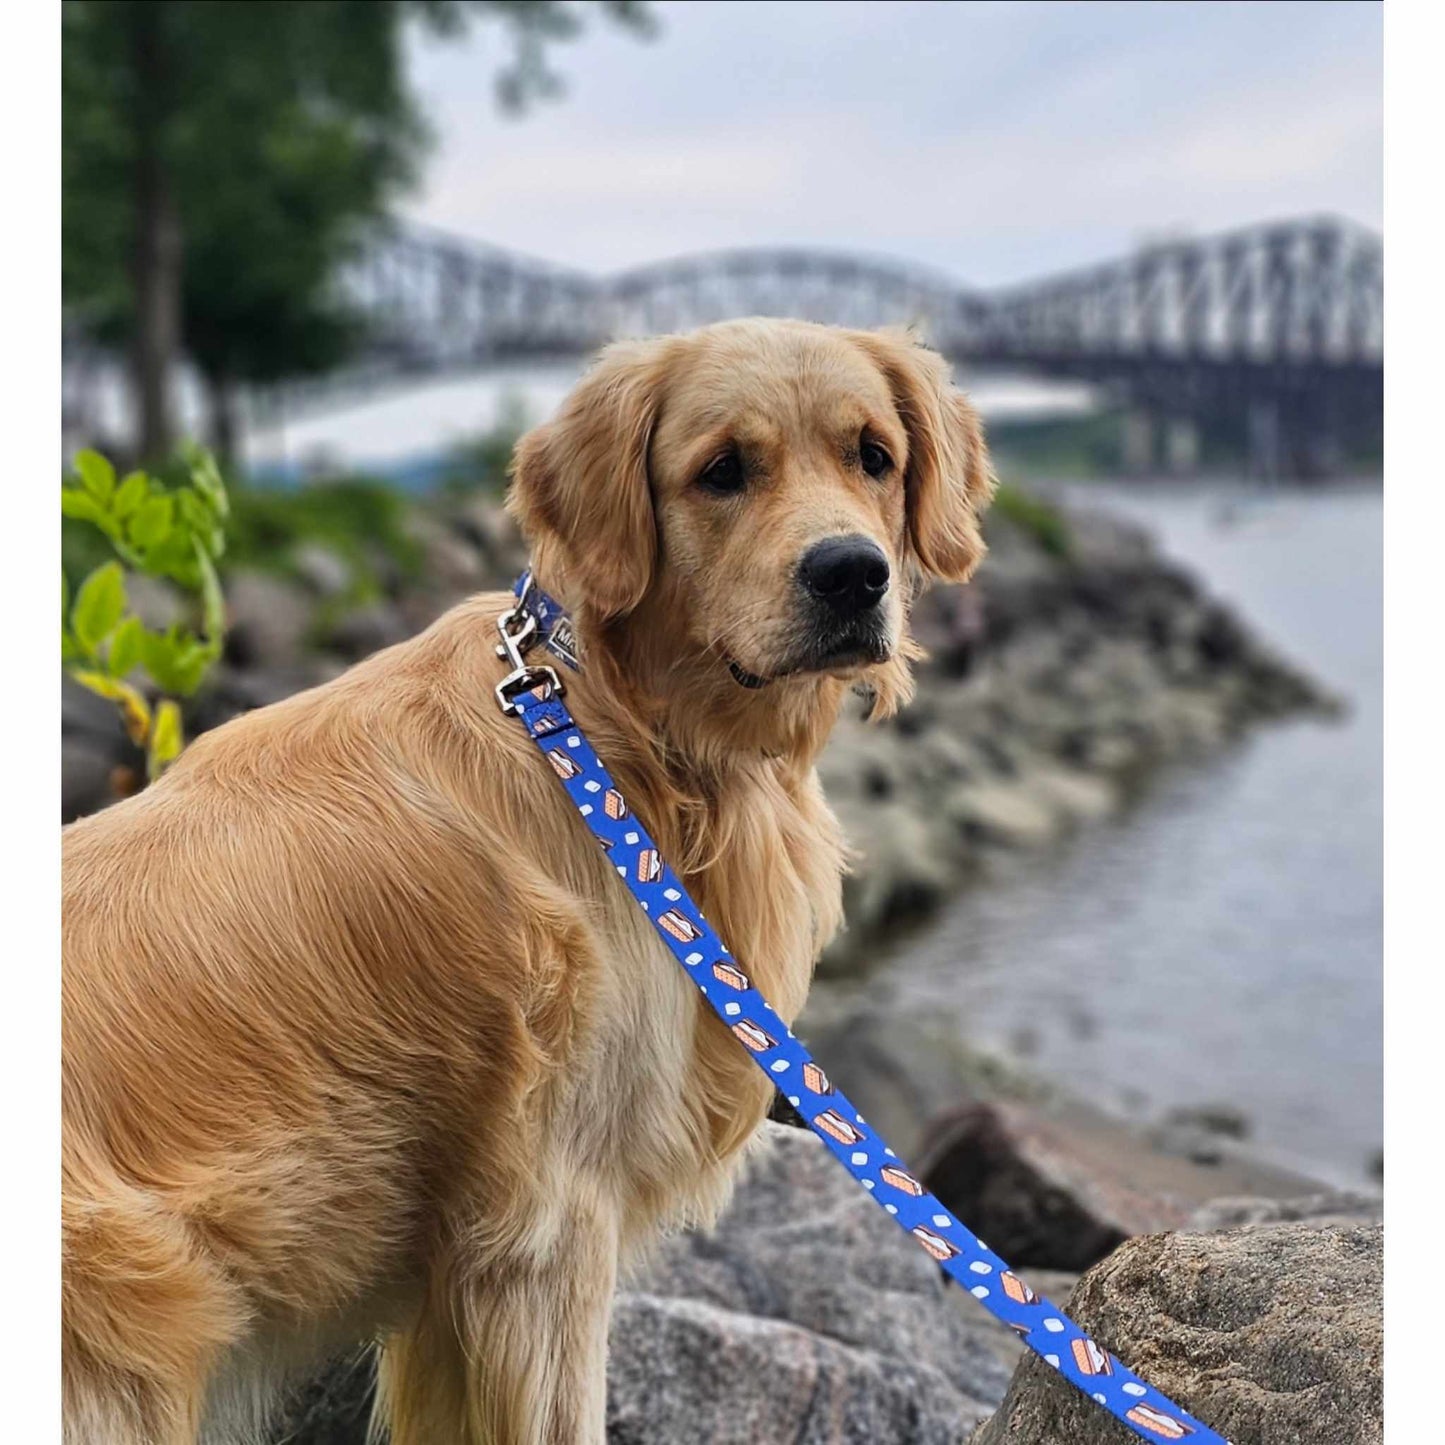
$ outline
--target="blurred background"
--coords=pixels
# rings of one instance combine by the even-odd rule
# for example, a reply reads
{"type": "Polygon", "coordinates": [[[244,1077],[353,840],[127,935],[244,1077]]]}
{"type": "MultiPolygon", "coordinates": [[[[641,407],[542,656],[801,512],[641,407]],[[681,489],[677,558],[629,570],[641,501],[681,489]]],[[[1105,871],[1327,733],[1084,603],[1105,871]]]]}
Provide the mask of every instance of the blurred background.
{"type": "MultiPolygon", "coordinates": [[[[1381,7],[1365,3],[450,3],[446,0],[67,0],[64,8],[64,467],[83,446],[168,478],[184,441],[210,446],[228,483],[224,652],[183,708],[188,733],[316,683],[516,569],[525,555],[498,508],[513,439],[550,411],[606,339],[760,312],[865,326],[908,323],[949,355],[986,419],[1003,485],[978,581],[931,596],[917,622],[932,655],[910,713],[881,730],[847,720],[824,762],[827,789],[865,854],[849,887],[849,932],[826,959],[803,1032],[886,1132],[986,1091],[1064,1099],[1107,1140],[1216,1171],[1200,1198],[1229,1192],[1230,1169],[1265,1167],[1360,1186],[1381,1178],[1381,7]]],[[[110,702],[65,681],[63,816],[89,812],[142,785],[142,762],[110,702]]],[[[64,521],[64,564],[72,589],[108,555],[102,531],[74,513],[64,521]]],[[[148,627],[165,629],[192,604],[164,579],[136,576],[128,598],[148,627]]]]}

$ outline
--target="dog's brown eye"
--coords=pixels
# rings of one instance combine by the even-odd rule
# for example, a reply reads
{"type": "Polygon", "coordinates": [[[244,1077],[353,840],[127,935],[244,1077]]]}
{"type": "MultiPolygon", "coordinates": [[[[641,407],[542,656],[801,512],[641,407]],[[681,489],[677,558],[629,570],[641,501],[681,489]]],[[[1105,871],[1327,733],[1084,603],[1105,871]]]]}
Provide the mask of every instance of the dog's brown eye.
{"type": "Polygon", "coordinates": [[[699,476],[698,483],[707,490],[722,495],[738,493],[746,482],[741,458],[735,450],[729,450],[710,463],[699,476]]]}
{"type": "Polygon", "coordinates": [[[891,459],[884,449],[871,441],[865,440],[860,443],[859,452],[859,461],[864,471],[873,478],[882,478],[891,467],[891,459]]]}

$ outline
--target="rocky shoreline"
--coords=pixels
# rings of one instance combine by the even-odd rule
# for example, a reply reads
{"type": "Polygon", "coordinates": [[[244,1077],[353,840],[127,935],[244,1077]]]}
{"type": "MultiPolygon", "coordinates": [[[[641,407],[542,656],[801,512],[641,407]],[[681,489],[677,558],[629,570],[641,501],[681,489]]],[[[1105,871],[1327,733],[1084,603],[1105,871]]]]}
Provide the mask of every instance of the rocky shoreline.
{"type": "MultiPolygon", "coordinates": [[[[1241,1445],[1376,1445],[1380,1438],[1379,1200],[1336,1194],[1249,1157],[1228,1118],[1196,1117],[1148,1137],[1017,1074],[928,1021],[861,1012],[833,982],[858,974],[1006,854],[1042,846],[1123,806],[1159,765],[1215,751],[1255,722],[1337,704],[1270,650],[1139,530],[1092,511],[1057,513],[1017,499],[989,516],[990,556],[974,585],[932,591],[915,612],[915,630],[929,652],[912,706],[878,727],[851,709],[821,762],[826,791],[861,854],[846,887],[848,929],[822,961],[823,979],[798,1028],[841,1086],[947,1204],[1061,1306],[1072,1293],[1083,1325],[1241,1445]]],[[[1114,1442],[1133,1437],[1067,1397],[1045,1366],[1018,1362],[1019,1348],[873,1207],[807,1133],[779,1122],[716,1234],[671,1240],[619,1295],[612,1339],[607,1439],[614,1445],[744,1445],[751,1442],[1114,1442]]],[[[468,593],[505,584],[526,561],[519,539],[494,504],[478,498],[414,507],[407,525],[421,565],[409,572],[375,556],[363,598],[347,560],[311,541],[291,547],[270,571],[238,571],[226,578],[231,625],[224,667],[187,714],[192,733],[326,679],[369,651],[406,637],[468,593]]],[[[63,817],[89,812],[134,786],[136,763],[108,705],[67,684],[62,695],[63,817]]],[[[303,1445],[360,1445],[372,1380],[361,1357],[340,1363],[306,1388],[277,1438],[303,1445]]],[[[168,622],[173,600],[158,590],[138,598],[153,625],[168,622]]]]}
{"type": "Polygon", "coordinates": [[[874,728],[855,715],[844,718],[821,763],[825,790],[863,855],[847,886],[848,929],[823,959],[823,974],[853,972],[987,869],[998,853],[1046,846],[1073,829],[1114,812],[1145,785],[1153,768],[1217,750],[1253,723],[1303,710],[1332,712],[1340,705],[1260,641],[1188,573],[1161,555],[1146,532],[1095,511],[1061,513],[1067,542],[1063,555],[1042,544],[1037,533],[1001,516],[988,527],[990,553],[974,584],[929,592],[915,611],[915,630],[931,657],[919,670],[917,698],[896,720],[874,728]]]}
{"type": "MultiPolygon", "coordinates": [[[[821,762],[824,786],[861,854],[847,885],[848,930],[825,958],[824,971],[846,971],[931,913],[1000,851],[1046,845],[1071,828],[1117,809],[1157,765],[1218,747],[1255,721],[1337,704],[1268,648],[1184,571],[1161,556],[1146,533],[1097,511],[1056,512],[1031,501],[996,508],[986,520],[990,554],[973,584],[929,591],[916,608],[914,631],[931,655],[919,668],[917,696],[898,717],[877,726],[864,722],[861,702],[845,715],[821,762]]],[[[186,711],[189,734],[328,679],[368,653],[409,636],[473,591],[506,586],[525,563],[525,549],[506,515],[490,500],[415,504],[404,525],[418,562],[408,571],[383,552],[366,559],[366,586],[358,587],[357,562],[312,539],[278,550],[273,568],[233,570],[225,577],[229,627],[224,664],[186,711]]],[[[62,818],[93,811],[135,785],[137,758],[121,734],[112,707],[66,681],[62,689],[62,818]]],[[[148,623],[163,627],[176,617],[177,600],[158,584],[136,579],[131,598],[148,623]]]]}
{"type": "MultiPolygon", "coordinates": [[[[1084,1401],[945,1277],[803,1130],[770,1123],[732,1204],[714,1232],[670,1238],[618,1291],[610,1338],[607,1423],[608,1445],[1031,1445],[1123,1445],[1135,1437],[1084,1401]]],[[[1254,1195],[1216,1200],[1183,1213],[1172,1231],[1131,1234],[1084,1266],[1018,1265],[1025,1280],[1156,1385],[1241,1445],[1378,1445],[1382,1440],[1381,1225],[1377,1199],[1319,1193],[1282,1200],[1254,1195]]],[[[303,1390],[271,1438],[279,1445],[362,1445],[373,1382],[370,1359],[362,1354],[339,1363],[303,1390]]],[[[1239,1181],[1227,1175],[1137,1191],[1141,1208],[1177,1210],[1190,1191],[1239,1181]]],[[[1052,1238],[1065,1251],[1080,1237],[1059,1224],[1052,1238]]],[[[1073,1186],[1087,1192],[1087,1170],[1073,1186]]]]}

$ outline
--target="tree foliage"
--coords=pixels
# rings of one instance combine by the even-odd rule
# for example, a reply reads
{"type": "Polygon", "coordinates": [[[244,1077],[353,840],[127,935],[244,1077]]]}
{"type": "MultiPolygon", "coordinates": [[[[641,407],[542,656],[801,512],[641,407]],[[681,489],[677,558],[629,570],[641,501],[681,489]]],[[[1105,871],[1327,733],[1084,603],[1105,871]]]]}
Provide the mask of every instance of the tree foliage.
{"type": "MultiPolygon", "coordinates": [[[[473,19],[492,19],[510,36],[511,57],[495,78],[500,101],[515,108],[556,93],[560,82],[548,62],[548,47],[579,33],[584,7],[539,0],[67,0],[63,8],[63,289],[68,312],[102,340],[133,349],[139,368],[173,364],[182,345],[206,378],[222,433],[233,387],[333,367],[357,338],[358,324],[333,287],[337,270],[416,177],[430,137],[420,105],[407,84],[403,38],[409,23],[443,36],[461,33],[473,19]],[[178,336],[166,332],[170,304],[179,315],[178,336]]],[[[631,0],[609,0],[600,10],[635,29],[648,29],[647,10],[631,0]]],[[[164,450],[168,436],[144,439],[149,455],[164,450]]],[[[157,378],[137,375],[138,392],[157,378]]]]}

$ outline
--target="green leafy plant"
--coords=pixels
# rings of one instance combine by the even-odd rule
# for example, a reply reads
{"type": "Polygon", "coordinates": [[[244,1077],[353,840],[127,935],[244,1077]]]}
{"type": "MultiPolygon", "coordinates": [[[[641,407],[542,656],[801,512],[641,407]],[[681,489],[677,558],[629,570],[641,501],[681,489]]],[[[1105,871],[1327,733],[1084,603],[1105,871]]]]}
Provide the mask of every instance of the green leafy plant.
{"type": "Polygon", "coordinates": [[[179,699],[193,695],[221,654],[225,627],[224,602],[215,564],[225,551],[229,499],[213,457],[199,448],[187,454],[189,482],[173,488],[140,470],[118,479],[110,461],[94,451],[80,451],[75,458],[76,477],[61,488],[62,516],[93,525],[104,535],[116,557],[97,566],[79,585],[73,598],[62,574],[62,663],[79,684],[116,704],[130,739],[146,752],[147,776],[153,780],[182,750],[184,739],[179,699]],[[200,620],[199,632],[176,622],[162,632],[149,628],[129,606],[125,569],[173,583],[193,598],[200,620]]]}

